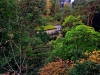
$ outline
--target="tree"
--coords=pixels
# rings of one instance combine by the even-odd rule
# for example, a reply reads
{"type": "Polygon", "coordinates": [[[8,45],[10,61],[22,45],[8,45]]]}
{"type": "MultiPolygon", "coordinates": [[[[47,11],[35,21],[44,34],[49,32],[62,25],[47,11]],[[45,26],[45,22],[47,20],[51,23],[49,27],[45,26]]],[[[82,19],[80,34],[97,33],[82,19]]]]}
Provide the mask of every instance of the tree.
{"type": "Polygon", "coordinates": [[[54,14],[55,13],[59,12],[60,6],[59,2],[55,2],[54,8],[55,6],[54,10],[54,14]]]}
{"type": "Polygon", "coordinates": [[[19,47],[20,48],[20,46],[20,44],[16,42],[18,42],[18,40],[22,39],[18,31],[18,30],[20,31],[19,25],[18,24],[18,20],[19,22],[17,15],[18,17],[19,12],[16,10],[20,9],[16,6],[18,5],[17,2],[18,1],[12,0],[14,1],[10,0],[3,0],[5,1],[0,1],[0,7],[1,7],[0,9],[4,9],[2,10],[1,10],[0,14],[1,14],[0,16],[2,20],[1,24],[0,28],[1,26],[0,39],[1,44],[0,46],[2,47],[0,47],[2,51],[0,53],[0,57],[2,60],[0,62],[0,68],[3,69],[4,72],[5,70],[8,71],[12,72],[12,71],[16,73],[18,73],[18,72],[14,70],[12,66],[14,66],[9,63],[13,61],[11,60],[15,61],[15,63],[17,67],[19,70],[20,71],[21,66],[20,68],[18,64],[15,60],[15,57],[19,55],[21,51],[19,50],[21,49],[18,50],[19,47]],[[15,50],[16,44],[18,47],[18,49],[17,47],[15,50]]]}
{"type": "Polygon", "coordinates": [[[47,59],[50,60],[54,60],[52,59],[56,56],[62,58],[63,60],[67,59],[72,60],[76,60],[85,56],[84,55],[83,53],[86,51],[90,51],[90,52],[94,50],[94,49],[98,49],[99,47],[98,48],[100,38],[98,37],[100,37],[100,33],[95,31],[93,28],[85,25],[78,25],[80,26],[76,26],[76,27],[71,29],[71,30],[67,32],[64,39],[61,38],[61,39],[56,40],[54,47],[54,48],[50,54],[49,58],[47,59]]]}
{"type": "MultiPolygon", "coordinates": [[[[27,19],[25,20],[30,19],[26,22],[27,21],[24,21],[29,25],[31,26],[29,27],[34,29],[35,28],[39,25],[43,25],[43,20],[40,20],[44,18],[41,16],[43,11],[45,11],[43,9],[45,6],[46,1],[44,0],[28,0],[24,1],[22,0],[20,1],[20,5],[22,12],[22,16],[26,18],[27,19]]],[[[31,29],[31,30],[32,30],[32,29],[31,29]]]]}
{"type": "Polygon", "coordinates": [[[74,17],[76,16],[70,15],[68,16],[64,19],[63,25],[62,23],[63,31],[62,29],[63,36],[64,36],[66,32],[70,30],[72,27],[77,27],[75,26],[82,25],[83,24],[81,20],[80,16],[74,17]]]}
{"type": "Polygon", "coordinates": [[[40,68],[40,71],[38,73],[41,75],[45,75],[43,74],[48,75],[60,75],[58,74],[65,75],[93,75],[94,74],[99,75],[100,71],[99,73],[100,67],[100,56],[99,58],[100,54],[100,50],[96,51],[98,50],[93,50],[93,52],[86,52],[84,53],[86,57],[78,60],[76,62],[68,60],[69,59],[63,60],[57,57],[56,57],[55,61],[51,62],[50,61],[47,65],[46,63],[43,68],[40,68]]]}
{"type": "MultiPolygon", "coordinates": [[[[40,25],[44,24],[41,20],[40,12],[42,11],[41,6],[37,3],[41,3],[42,0],[36,0],[32,1],[30,0],[22,1],[24,0],[19,1],[15,0],[3,0],[5,1],[0,1],[0,20],[3,20],[1,21],[0,30],[0,51],[1,49],[0,56],[1,60],[0,61],[0,73],[3,72],[9,71],[11,74],[12,72],[14,73],[23,75],[23,73],[27,74],[31,73],[34,68],[39,68],[45,61],[42,60],[45,59],[46,56],[44,56],[48,54],[46,53],[47,54],[40,52],[43,50],[46,50],[44,51],[45,53],[47,48],[51,49],[49,48],[51,47],[47,45],[43,46],[44,44],[40,39],[35,37],[35,32],[34,30],[36,26],[37,28],[36,24],[37,25],[41,24],[40,25]],[[40,62],[41,65],[38,65],[38,67],[36,67],[37,61],[40,62]],[[39,49],[37,52],[37,48],[39,49]],[[37,57],[38,59],[34,59],[37,57]],[[39,57],[43,57],[41,58],[39,59],[39,57]],[[42,50],[40,50],[41,48],[42,50]],[[32,8],[33,7],[35,8],[32,8]]],[[[36,72],[35,73],[36,75],[36,72]]]]}
{"type": "Polygon", "coordinates": [[[70,4],[67,2],[64,6],[62,10],[61,16],[62,16],[61,22],[63,22],[65,18],[66,17],[70,15],[71,15],[71,14],[73,10],[71,4],[70,4]]]}
{"type": "Polygon", "coordinates": [[[47,0],[46,3],[46,12],[47,10],[46,14],[47,16],[50,15],[51,11],[50,11],[52,4],[51,5],[51,0],[47,0]]]}
{"type": "Polygon", "coordinates": [[[77,15],[81,15],[81,16],[83,23],[85,23],[87,25],[92,26],[92,21],[94,17],[94,14],[97,13],[98,4],[99,2],[98,1],[90,0],[87,1],[85,0],[80,1],[82,0],[75,0],[73,4],[75,5],[73,5],[74,9],[74,13],[72,14],[77,15]]]}
{"type": "Polygon", "coordinates": [[[51,0],[51,5],[52,3],[51,10],[50,8],[51,14],[49,15],[53,16],[57,13],[59,12],[60,8],[60,3],[56,0],[51,0]]]}

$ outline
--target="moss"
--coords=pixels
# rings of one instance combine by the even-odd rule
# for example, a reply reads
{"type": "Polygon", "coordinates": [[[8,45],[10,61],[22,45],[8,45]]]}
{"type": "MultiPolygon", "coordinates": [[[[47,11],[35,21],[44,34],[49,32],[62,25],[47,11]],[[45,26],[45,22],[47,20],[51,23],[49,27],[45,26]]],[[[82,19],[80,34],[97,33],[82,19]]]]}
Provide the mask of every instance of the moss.
{"type": "Polygon", "coordinates": [[[47,26],[37,27],[36,30],[43,30],[41,29],[48,30],[56,28],[52,25],[45,25],[47,26]]]}

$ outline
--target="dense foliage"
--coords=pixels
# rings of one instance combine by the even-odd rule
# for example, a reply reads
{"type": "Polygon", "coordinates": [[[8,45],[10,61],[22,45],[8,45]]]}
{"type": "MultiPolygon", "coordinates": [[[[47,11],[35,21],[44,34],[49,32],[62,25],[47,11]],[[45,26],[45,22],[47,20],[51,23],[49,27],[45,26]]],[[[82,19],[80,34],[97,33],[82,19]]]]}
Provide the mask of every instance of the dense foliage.
{"type": "Polygon", "coordinates": [[[69,73],[69,75],[99,75],[100,74],[99,69],[100,71],[100,64],[97,64],[93,62],[86,62],[79,64],[74,66],[74,67],[69,73]]]}
{"type": "Polygon", "coordinates": [[[67,69],[68,71],[69,69],[69,68],[73,67],[74,62],[72,61],[67,60],[63,61],[60,59],[55,62],[53,62],[49,63],[42,68],[41,68],[39,73],[41,74],[39,75],[67,75],[68,73],[67,69]]]}
{"type": "Polygon", "coordinates": [[[87,59],[85,58],[78,60],[78,63],[70,70],[69,71],[69,75],[81,75],[79,74],[84,75],[99,75],[100,73],[100,51],[98,51],[94,50],[92,53],[84,52],[86,53],[84,54],[89,56],[87,59]]]}
{"type": "MultiPolygon", "coordinates": [[[[93,21],[95,14],[100,14],[100,1],[98,0],[75,0],[72,4],[71,2],[70,4],[71,0],[68,0],[68,2],[64,2],[67,0],[0,0],[0,60],[0,75],[1,73],[5,74],[6,72],[10,74],[7,75],[13,75],[14,73],[17,75],[39,75],[37,74],[44,75],[99,75],[100,73],[100,34],[99,30],[100,30],[99,22],[94,22],[93,21]],[[97,30],[92,27],[94,26],[98,27],[98,31],[94,31],[97,30]],[[49,34],[45,31],[51,32],[51,34],[49,34]],[[59,27],[60,25],[62,29],[55,27],[59,27]],[[92,25],[93,22],[93,26],[92,25]]],[[[100,18],[100,15],[96,17],[100,18]]]]}
{"type": "Polygon", "coordinates": [[[35,2],[30,0],[26,1],[7,0],[5,0],[3,1],[0,1],[0,34],[0,60],[0,73],[10,71],[8,72],[19,74],[17,73],[24,74],[34,74],[38,71],[39,67],[40,67],[44,64],[46,56],[48,55],[48,53],[46,49],[48,49],[48,52],[51,48],[51,44],[49,47],[49,44],[45,44],[40,38],[36,37],[35,38],[35,33],[36,34],[34,30],[37,24],[38,25],[42,25],[46,23],[43,18],[42,20],[40,15],[40,12],[43,10],[39,11],[42,7],[39,6],[39,0],[36,4],[35,2]],[[39,9],[37,9],[33,6],[37,6],[39,9]],[[31,6],[33,7],[35,8],[31,8],[31,6]],[[26,7],[26,8],[24,7],[25,5],[26,7]],[[32,3],[34,4],[31,4],[32,3]],[[40,63],[37,63],[38,62],[40,63]]]}
{"type": "Polygon", "coordinates": [[[80,25],[78,26],[77,26],[73,28],[69,31],[67,32],[64,38],[57,39],[54,43],[55,43],[54,46],[54,48],[50,54],[49,58],[48,59],[48,60],[52,60],[53,58],[57,56],[63,59],[67,59],[74,60],[84,57],[84,54],[82,54],[86,51],[90,51],[89,52],[94,50],[95,49],[99,49],[100,35],[100,33],[95,31],[93,28],[85,25],[80,25]]]}
{"type": "Polygon", "coordinates": [[[95,51],[91,52],[86,52],[84,53],[87,57],[77,60],[76,62],[67,60],[62,60],[58,58],[57,57],[55,62],[48,63],[47,65],[44,65],[44,67],[40,69],[40,75],[45,75],[43,74],[48,75],[99,75],[100,73],[100,51],[93,50],[95,51]]]}

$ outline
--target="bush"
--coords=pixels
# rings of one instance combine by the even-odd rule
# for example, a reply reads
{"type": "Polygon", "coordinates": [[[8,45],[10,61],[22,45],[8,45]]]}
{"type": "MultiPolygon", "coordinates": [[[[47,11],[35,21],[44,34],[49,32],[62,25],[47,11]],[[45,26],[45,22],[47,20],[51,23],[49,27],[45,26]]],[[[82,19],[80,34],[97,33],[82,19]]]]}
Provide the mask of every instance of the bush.
{"type": "Polygon", "coordinates": [[[94,50],[93,52],[86,52],[84,53],[87,58],[80,58],[82,59],[75,61],[77,62],[66,60],[62,60],[57,57],[54,58],[56,58],[55,61],[56,62],[53,62],[49,63],[42,68],[40,70],[39,74],[42,75],[100,75],[100,51],[98,50],[99,51],[94,50]]]}
{"type": "Polygon", "coordinates": [[[97,64],[93,62],[84,61],[86,62],[80,63],[76,65],[70,70],[68,74],[71,75],[100,75],[100,64],[97,64]]]}
{"type": "Polygon", "coordinates": [[[58,61],[49,63],[42,68],[40,70],[39,74],[42,75],[67,75],[67,70],[71,67],[72,67],[74,63],[71,61],[67,60],[63,61],[60,59],[58,61]]]}
{"type": "Polygon", "coordinates": [[[96,51],[95,49],[93,52],[86,52],[84,53],[86,57],[89,57],[87,58],[83,58],[78,61],[82,63],[85,61],[88,61],[100,64],[100,50],[96,51]]]}
{"type": "Polygon", "coordinates": [[[77,62],[73,68],[69,70],[69,75],[100,75],[100,51],[98,50],[99,51],[94,50],[93,52],[85,52],[85,55],[90,57],[86,58],[83,58],[77,61],[78,63],[77,62]]]}

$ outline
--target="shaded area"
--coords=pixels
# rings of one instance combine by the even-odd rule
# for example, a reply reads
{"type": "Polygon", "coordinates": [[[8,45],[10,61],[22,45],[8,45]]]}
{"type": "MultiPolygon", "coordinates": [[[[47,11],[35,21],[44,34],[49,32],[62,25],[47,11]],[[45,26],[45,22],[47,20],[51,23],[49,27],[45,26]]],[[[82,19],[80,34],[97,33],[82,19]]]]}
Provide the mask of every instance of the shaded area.
{"type": "Polygon", "coordinates": [[[95,30],[100,32],[100,13],[96,13],[95,15],[94,13],[94,17],[92,22],[92,26],[93,26],[95,30]]]}

